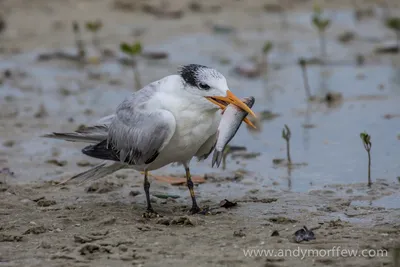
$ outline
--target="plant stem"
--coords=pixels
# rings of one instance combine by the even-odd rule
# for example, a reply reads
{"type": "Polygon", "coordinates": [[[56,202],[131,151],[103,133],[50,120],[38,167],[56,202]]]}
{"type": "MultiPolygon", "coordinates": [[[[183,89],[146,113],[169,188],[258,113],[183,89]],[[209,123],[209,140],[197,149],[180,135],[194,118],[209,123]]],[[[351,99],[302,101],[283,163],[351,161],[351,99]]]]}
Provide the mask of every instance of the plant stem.
{"type": "Polygon", "coordinates": [[[288,190],[291,190],[292,188],[291,172],[292,169],[291,166],[288,165],[287,167],[288,181],[288,190]]]}
{"type": "Polygon", "coordinates": [[[305,64],[304,66],[301,66],[303,78],[304,85],[306,93],[308,99],[311,99],[311,95],[308,79],[307,72],[305,64]]]}
{"type": "Polygon", "coordinates": [[[79,25],[80,24],[74,23],[73,27],[74,29],[75,39],[76,45],[78,52],[78,56],[80,61],[83,62],[84,59],[86,54],[85,51],[84,43],[81,37],[79,25]]]}
{"type": "Polygon", "coordinates": [[[367,151],[368,155],[368,185],[370,188],[372,184],[371,179],[371,161],[370,150],[367,151]]]}
{"type": "Polygon", "coordinates": [[[263,53],[261,65],[260,67],[262,72],[268,71],[267,70],[267,65],[268,67],[267,58],[267,54],[265,53],[263,53]]]}
{"type": "Polygon", "coordinates": [[[93,32],[93,37],[92,42],[94,47],[99,50],[99,42],[97,34],[97,32],[93,32]]]}
{"type": "Polygon", "coordinates": [[[136,91],[137,91],[141,89],[141,83],[139,74],[138,65],[137,63],[135,67],[135,61],[133,56],[132,59],[132,63],[134,74],[134,80],[135,86],[134,84],[136,91]]]}
{"type": "Polygon", "coordinates": [[[222,162],[222,170],[225,170],[226,168],[226,161],[228,153],[227,155],[227,153],[223,155],[222,162]]]}
{"type": "Polygon", "coordinates": [[[321,56],[321,60],[324,64],[325,61],[326,53],[326,47],[325,32],[323,31],[319,31],[320,42],[321,56]]]}
{"type": "Polygon", "coordinates": [[[291,163],[290,148],[290,143],[288,138],[286,141],[287,147],[287,159],[290,166],[291,163]]]}

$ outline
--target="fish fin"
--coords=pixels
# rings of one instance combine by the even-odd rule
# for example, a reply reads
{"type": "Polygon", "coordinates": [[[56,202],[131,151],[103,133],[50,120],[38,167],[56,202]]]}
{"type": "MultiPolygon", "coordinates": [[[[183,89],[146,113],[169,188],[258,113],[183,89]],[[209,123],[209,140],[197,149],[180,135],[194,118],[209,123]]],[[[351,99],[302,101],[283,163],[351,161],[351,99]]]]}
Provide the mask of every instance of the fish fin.
{"type": "Polygon", "coordinates": [[[219,167],[223,157],[223,151],[220,151],[214,150],[212,162],[212,166],[213,168],[216,163],[217,168],[219,167]]]}

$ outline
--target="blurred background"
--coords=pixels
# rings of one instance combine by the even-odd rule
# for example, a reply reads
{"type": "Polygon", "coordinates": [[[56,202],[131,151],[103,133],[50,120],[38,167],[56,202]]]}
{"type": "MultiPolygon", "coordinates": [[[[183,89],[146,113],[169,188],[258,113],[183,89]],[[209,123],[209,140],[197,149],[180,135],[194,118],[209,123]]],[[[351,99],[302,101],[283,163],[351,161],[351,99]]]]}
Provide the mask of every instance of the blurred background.
{"type": "MultiPolygon", "coordinates": [[[[213,169],[209,160],[192,165],[194,175],[212,177],[227,177],[232,180],[245,178],[246,182],[230,186],[227,196],[244,195],[248,184],[298,192],[304,192],[334,184],[366,183],[368,174],[368,158],[359,133],[366,131],[371,137],[371,177],[397,183],[400,164],[400,58],[399,49],[400,27],[400,2],[396,0],[342,1],[283,0],[246,1],[234,0],[206,1],[172,0],[156,1],[114,0],[29,0],[0,0],[0,142],[0,167],[12,170],[18,183],[58,179],[84,170],[99,162],[80,154],[81,145],[38,138],[42,134],[54,131],[73,131],[113,112],[117,104],[140,87],[167,75],[175,73],[180,65],[194,63],[215,67],[224,74],[232,91],[240,97],[253,96],[257,99],[253,109],[258,112],[257,131],[252,131],[243,126],[231,142],[223,169],[213,169]],[[287,164],[286,140],[281,136],[285,124],[291,131],[290,145],[291,165],[287,164]]],[[[153,173],[160,175],[184,175],[182,166],[168,166],[153,173]]],[[[375,204],[389,207],[400,207],[398,192],[375,204]]]]}

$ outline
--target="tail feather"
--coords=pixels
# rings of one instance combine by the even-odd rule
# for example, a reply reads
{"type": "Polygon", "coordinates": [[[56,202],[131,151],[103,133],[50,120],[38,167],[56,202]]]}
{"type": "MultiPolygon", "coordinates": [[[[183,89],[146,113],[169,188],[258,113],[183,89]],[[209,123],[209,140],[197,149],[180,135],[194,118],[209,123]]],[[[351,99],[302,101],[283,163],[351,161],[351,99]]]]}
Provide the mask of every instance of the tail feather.
{"type": "Polygon", "coordinates": [[[85,135],[86,134],[76,133],[56,133],[55,131],[55,133],[43,135],[42,137],[49,138],[57,139],[74,142],[94,143],[96,143],[103,140],[108,137],[101,136],[85,135]]]}
{"type": "Polygon", "coordinates": [[[220,165],[223,157],[223,151],[220,151],[214,150],[212,162],[212,166],[213,168],[216,163],[217,169],[220,165]]]}
{"type": "Polygon", "coordinates": [[[88,170],[71,177],[66,180],[61,182],[60,185],[62,185],[73,180],[79,180],[81,184],[89,180],[96,180],[104,177],[126,167],[126,166],[127,165],[116,162],[106,162],[99,164],[88,170]]]}
{"type": "Polygon", "coordinates": [[[59,139],[67,141],[75,142],[96,143],[104,140],[107,139],[108,135],[108,127],[105,125],[98,125],[94,126],[86,127],[77,131],[68,133],[59,133],[55,132],[50,134],[43,135],[42,137],[48,138],[59,139]]]}

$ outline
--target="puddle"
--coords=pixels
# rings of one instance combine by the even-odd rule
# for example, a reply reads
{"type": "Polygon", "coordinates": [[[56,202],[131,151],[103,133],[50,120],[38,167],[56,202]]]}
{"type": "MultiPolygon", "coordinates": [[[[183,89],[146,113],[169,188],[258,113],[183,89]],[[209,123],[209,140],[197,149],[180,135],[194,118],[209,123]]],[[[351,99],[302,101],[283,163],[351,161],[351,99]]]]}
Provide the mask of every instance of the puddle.
{"type": "Polygon", "coordinates": [[[400,196],[400,194],[395,194],[383,197],[376,200],[364,201],[352,201],[351,205],[353,206],[368,207],[383,207],[389,209],[395,209],[399,208],[400,196]]]}
{"type": "MultiPolygon", "coordinates": [[[[209,33],[200,33],[180,37],[152,47],[169,53],[169,59],[158,64],[143,59],[139,66],[144,84],[175,72],[179,65],[194,62],[215,67],[226,75],[232,90],[240,97],[252,95],[257,99],[253,109],[258,112],[269,110],[282,115],[272,120],[261,122],[261,132],[253,133],[242,127],[232,141],[230,145],[246,146],[248,152],[260,152],[260,156],[248,160],[227,158],[227,170],[213,169],[209,160],[199,163],[192,161],[192,174],[202,175],[206,173],[229,174],[239,169],[244,169],[249,172],[248,179],[253,182],[248,184],[222,182],[219,188],[215,190],[215,184],[202,184],[204,194],[216,195],[225,192],[222,197],[242,196],[251,188],[257,187],[304,192],[329,184],[345,184],[367,182],[367,156],[359,136],[360,132],[367,131],[372,137],[372,180],[378,177],[394,182],[399,173],[399,118],[383,119],[384,114],[398,114],[400,97],[399,67],[395,67],[391,59],[382,60],[379,64],[367,64],[362,67],[353,66],[353,57],[359,50],[372,51],[374,44],[369,43],[342,45],[336,41],[336,33],[340,32],[351,14],[346,11],[335,17],[345,20],[334,25],[328,40],[328,58],[351,62],[345,65],[311,66],[307,70],[313,94],[322,95],[329,91],[341,92],[345,101],[333,109],[323,104],[306,104],[300,68],[295,64],[300,56],[312,57],[319,50],[316,34],[309,24],[309,13],[293,13],[292,22],[297,24],[284,35],[276,29],[268,29],[222,36],[209,33]],[[253,55],[265,40],[276,40],[276,45],[268,59],[280,68],[270,69],[266,77],[257,79],[239,78],[232,70],[235,65],[253,55]],[[292,131],[291,156],[294,163],[308,163],[289,172],[286,168],[274,166],[273,159],[286,157],[285,142],[280,136],[285,123],[292,131]],[[220,58],[228,58],[232,64],[222,64],[220,58]],[[314,127],[302,127],[310,124],[314,127]]],[[[57,147],[62,158],[68,160],[67,170],[72,172],[83,171],[76,167],[75,162],[86,158],[78,152],[82,145],[50,140],[44,140],[37,137],[50,131],[72,131],[80,124],[86,124],[113,112],[114,108],[132,91],[133,77],[131,69],[110,61],[98,66],[88,66],[84,69],[78,69],[75,65],[56,62],[39,63],[35,61],[37,52],[15,56],[10,60],[0,60],[0,70],[19,68],[26,71],[29,76],[18,81],[5,81],[0,92],[2,104],[21,107],[14,121],[23,123],[22,131],[5,129],[0,141],[18,139],[15,148],[6,149],[8,162],[20,182],[33,181],[39,179],[51,179],[61,171],[44,163],[51,155],[52,147],[57,147]],[[43,102],[50,116],[37,125],[32,119],[32,114],[43,102]],[[88,72],[98,73],[102,78],[98,80],[88,79],[88,72]],[[36,85],[29,89],[22,89],[21,82],[36,85]],[[120,81],[121,85],[110,85],[110,78],[120,81]],[[14,102],[6,103],[5,96],[13,96],[14,102]],[[68,95],[59,94],[62,87],[68,91],[68,95]],[[87,109],[92,110],[92,115],[84,115],[87,109]]],[[[381,34],[382,27],[376,19],[372,19],[360,29],[357,23],[351,26],[362,34],[373,35],[383,39],[387,36],[381,34]]],[[[373,205],[400,208],[399,195],[373,200],[373,205]]],[[[182,166],[169,166],[153,172],[183,174],[182,166]]]]}

